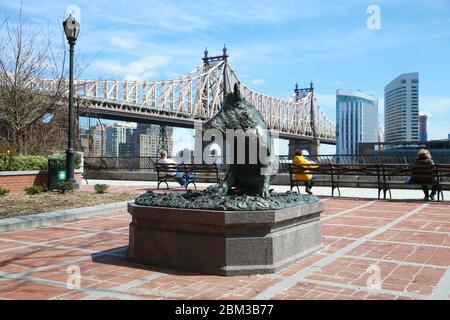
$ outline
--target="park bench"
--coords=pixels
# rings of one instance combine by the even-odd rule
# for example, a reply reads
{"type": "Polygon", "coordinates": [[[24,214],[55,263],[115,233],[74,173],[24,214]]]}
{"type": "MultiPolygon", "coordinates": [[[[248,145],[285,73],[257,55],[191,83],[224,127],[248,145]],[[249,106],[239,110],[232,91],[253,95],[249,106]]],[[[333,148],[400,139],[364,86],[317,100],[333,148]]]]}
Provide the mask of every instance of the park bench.
{"type": "Polygon", "coordinates": [[[186,191],[189,184],[193,184],[196,191],[197,187],[196,182],[212,182],[218,184],[220,183],[219,171],[218,167],[215,163],[213,164],[167,164],[155,163],[155,168],[157,175],[158,186],[156,187],[159,189],[161,184],[165,183],[168,189],[168,180],[176,181],[175,177],[171,175],[167,175],[167,173],[172,173],[179,172],[183,173],[186,177],[190,177],[185,186],[186,191]]]}
{"type": "Polygon", "coordinates": [[[443,194],[443,190],[448,190],[450,186],[450,165],[442,165],[436,164],[432,166],[417,165],[413,164],[409,165],[397,165],[381,164],[382,180],[384,199],[386,199],[386,195],[388,192],[391,199],[391,189],[400,188],[404,188],[406,186],[416,187],[423,184],[429,186],[430,190],[434,186],[436,186],[437,192],[437,201],[444,200],[443,194]],[[406,180],[411,177],[420,178],[428,178],[432,181],[425,183],[420,183],[414,182],[406,185],[406,180]]]}
{"type": "Polygon", "coordinates": [[[346,186],[356,188],[371,188],[376,187],[378,191],[378,199],[383,193],[383,199],[387,199],[387,193],[391,198],[391,189],[419,188],[420,183],[413,183],[407,184],[406,181],[409,177],[433,177],[437,190],[438,201],[443,200],[443,190],[450,190],[450,165],[435,165],[424,171],[424,166],[400,164],[393,165],[375,164],[329,164],[290,164],[289,169],[291,191],[295,186],[299,192],[299,185],[304,182],[295,180],[295,174],[309,173],[316,176],[315,185],[330,186],[332,189],[332,197],[336,189],[341,196],[340,187],[346,186]],[[417,168],[419,168],[420,175],[418,172],[417,168]]]}
{"type": "Polygon", "coordinates": [[[375,184],[380,195],[382,188],[382,177],[380,174],[380,168],[376,165],[362,165],[358,164],[352,165],[326,164],[291,164],[289,168],[291,191],[295,186],[299,192],[299,185],[304,182],[295,180],[295,174],[302,174],[307,171],[315,177],[314,181],[316,185],[321,185],[330,186],[332,189],[332,195],[333,197],[336,190],[341,197],[340,187],[348,186],[351,187],[373,187],[375,184]],[[360,179],[364,176],[364,180],[360,179]]]}

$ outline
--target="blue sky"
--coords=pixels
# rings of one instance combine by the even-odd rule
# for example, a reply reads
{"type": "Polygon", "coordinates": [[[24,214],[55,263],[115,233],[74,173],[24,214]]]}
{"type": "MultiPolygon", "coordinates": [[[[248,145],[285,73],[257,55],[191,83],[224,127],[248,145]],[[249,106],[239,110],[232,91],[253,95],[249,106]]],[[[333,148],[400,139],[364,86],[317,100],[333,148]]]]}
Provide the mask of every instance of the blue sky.
{"type": "MultiPolygon", "coordinates": [[[[223,44],[227,45],[231,64],[242,80],[256,91],[284,98],[290,97],[296,80],[304,87],[312,80],[315,85],[321,106],[331,119],[335,120],[335,92],[337,88],[361,89],[382,99],[385,85],[400,73],[418,71],[420,79],[419,111],[429,115],[429,139],[446,138],[450,130],[450,0],[406,1],[401,0],[375,1],[350,0],[342,1],[246,1],[145,1],[141,0],[127,1],[83,0],[79,1],[23,0],[24,14],[32,26],[48,26],[56,38],[61,36],[61,22],[69,5],[79,5],[81,16],[81,31],[76,49],[92,63],[83,75],[87,78],[145,79],[150,80],[169,79],[189,72],[200,64],[205,45],[211,54],[220,52],[223,44]],[[379,5],[381,17],[381,30],[369,30],[366,25],[369,15],[366,11],[369,5],[379,5]]],[[[0,14],[16,18],[20,4],[20,0],[0,0],[0,14]]],[[[175,140],[181,145],[185,131],[176,131],[175,140]]],[[[381,121],[383,114],[383,102],[381,99],[379,111],[381,121]]]]}

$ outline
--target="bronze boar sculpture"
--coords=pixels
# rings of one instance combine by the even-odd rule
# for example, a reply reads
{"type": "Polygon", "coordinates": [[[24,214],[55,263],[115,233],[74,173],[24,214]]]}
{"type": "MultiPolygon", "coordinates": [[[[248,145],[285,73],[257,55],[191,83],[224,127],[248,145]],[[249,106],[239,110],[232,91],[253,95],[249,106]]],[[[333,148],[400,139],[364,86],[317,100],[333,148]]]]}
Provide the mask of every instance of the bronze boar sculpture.
{"type": "Polygon", "coordinates": [[[227,168],[224,180],[218,186],[211,186],[203,191],[172,192],[161,194],[150,190],[138,197],[135,201],[137,205],[157,207],[165,207],[207,210],[250,211],[276,210],[301,204],[317,202],[318,197],[298,194],[294,192],[279,193],[271,192],[270,187],[270,178],[278,172],[278,159],[274,153],[271,137],[268,127],[260,112],[240,95],[239,87],[235,84],[233,92],[227,95],[223,105],[216,115],[204,124],[203,131],[213,129],[224,138],[231,131],[235,133],[240,130],[246,134],[245,142],[227,144],[231,149],[224,148],[230,152],[225,156],[227,168]],[[255,156],[255,149],[251,148],[251,139],[256,142],[256,161],[250,161],[250,155],[255,156]],[[240,153],[235,151],[243,151],[245,155],[245,161],[236,161],[240,153]],[[262,148],[264,152],[258,152],[262,148]]]}
{"type": "Polygon", "coordinates": [[[274,153],[271,136],[269,129],[260,112],[252,105],[242,98],[237,84],[234,84],[234,92],[227,95],[224,104],[217,114],[203,125],[203,131],[214,129],[218,130],[229,144],[229,147],[234,149],[232,153],[233,157],[227,157],[226,163],[228,167],[225,177],[221,184],[215,190],[213,195],[222,196],[229,194],[235,194],[258,195],[266,199],[270,194],[270,183],[271,177],[277,173],[279,165],[278,160],[274,153]],[[245,140],[245,144],[239,145],[235,143],[234,138],[237,134],[241,134],[245,140]],[[245,160],[239,163],[239,152],[244,152],[243,159],[245,160]],[[232,139],[228,139],[228,134],[233,134],[232,139]],[[255,145],[250,146],[251,142],[255,145]],[[253,157],[254,161],[249,160],[253,157]]]}

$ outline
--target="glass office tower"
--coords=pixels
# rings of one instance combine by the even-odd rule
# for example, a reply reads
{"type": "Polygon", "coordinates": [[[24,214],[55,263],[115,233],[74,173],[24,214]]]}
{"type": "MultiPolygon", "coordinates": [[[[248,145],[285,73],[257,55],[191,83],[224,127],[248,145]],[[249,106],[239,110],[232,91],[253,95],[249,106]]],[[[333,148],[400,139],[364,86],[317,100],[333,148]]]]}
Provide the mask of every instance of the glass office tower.
{"type": "Polygon", "coordinates": [[[418,90],[419,82],[419,75],[417,72],[400,74],[385,87],[385,142],[398,142],[415,141],[419,140],[419,108],[418,104],[419,94],[418,90]]]}
{"type": "Polygon", "coordinates": [[[336,91],[336,150],[337,154],[358,155],[358,144],[362,142],[379,142],[378,111],[378,99],[372,95],[360,91],[340,89],[336,91]]]}

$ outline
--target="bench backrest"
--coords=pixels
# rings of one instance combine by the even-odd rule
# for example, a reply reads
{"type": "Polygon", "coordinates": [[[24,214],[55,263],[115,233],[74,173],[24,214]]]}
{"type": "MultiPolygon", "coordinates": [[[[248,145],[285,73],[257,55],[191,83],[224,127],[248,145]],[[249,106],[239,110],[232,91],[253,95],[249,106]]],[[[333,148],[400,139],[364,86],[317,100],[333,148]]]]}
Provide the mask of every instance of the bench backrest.
{"type": "Polygon", "coordinates": [[[331,164],[291,164],[289,168],[290,174],[300,174],[307,173],[319,175],[325,175],[338,176],[342,175],[349,176],[380,176],[380,167],[377,165],[365,165],[357,164],[353,165],[331,164]]]}
{"type": "Polygon", "coordinates": [[[443,164],[445,165],[438,164],[437,166],[438,172],[438,176],[443,179],[450,179],[450,164],[443,164]]]}
{"type": "Polygon", "coordinates": [[[189,174],[194,175],[195,181],[219,181],[219,173],[218,166],[215,164],[167,164],[155,163],[155,168],[158,176],[162,173],[166,173],[171,172],[169,173],[180,172],[185,174],[189,174]]]}
{"type": "Polygon", "coordinates": [[[394,177],[414,177],[419,179],[430,179],[437,178],[446,179],[450,178],[450,165],[428,165],[406,164],[289,164],[289,172],[291,175],[300,174],[310,174],[340,176],[373,176],[377,177],[381,176],[391,180],[394,177]]]}
{"type": "Polygon", "coordinates": [[[184,164],[185,170],[185,172],[189,174],[193,174],[195,177],[195,181],[200,181],[198,182],[206,181],[204,182],[214,181],[218,183],[219,181],[219,173],[218,166],[215,164],[184,164]]]}
{"type": "Polygon", "coordinates": [[[401,165],[389,165],[391,164],[384,165],[383,163],[382,168],[383,178],[388,181],[393,179],[395,177],[405,178],[409,177],[413,177],[415,183],[420,184],[434,184],[439,175],[439,167],[436,165],[419,165],[415,164],[401,165]]]}
{"type": "Polygon", "coordinates": [[[184,168],[182,164],[178,164],[160,163],[155,163],[155,168],[157,172],[176,172],[180,171],[183,172],[184,170],[184,168]]]}

